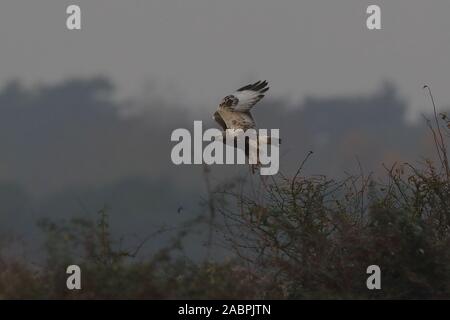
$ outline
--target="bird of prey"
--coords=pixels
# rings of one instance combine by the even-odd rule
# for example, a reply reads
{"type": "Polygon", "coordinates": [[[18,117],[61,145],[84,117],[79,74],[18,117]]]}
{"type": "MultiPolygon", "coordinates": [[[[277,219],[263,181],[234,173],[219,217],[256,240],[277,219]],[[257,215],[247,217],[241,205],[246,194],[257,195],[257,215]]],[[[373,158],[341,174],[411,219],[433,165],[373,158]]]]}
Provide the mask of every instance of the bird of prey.
{"type": "MultiPolygon", "coordinates": [[[[248,129],[256,129],[256,124],[250,112],[253,106],[263,98],[265,92],[269,90],[268,82],[264,80],[265,81],[258,81],[252,84],[247,85],[238,89],[232,94],[225,97],[221,102],[218,109],[213,115],[213,119],[220,125],[223,130],[223,135],[225,138],[227,129],[241,129],[245,131],[248,129]]],[[[249,152],[249,143],[246,139],[245,148],[245,153],[248,158],[249,152]]],[[[265,143],[271,144],[270,137],[264,137],[265,143]]],[[[257,166],[251,165],[252,174],[257,166]]],[[[262,137],[258,136],[258,140],[262,142],[262,137]]],[[[225,139],[222,140],[225,144],[225,139]]]]}

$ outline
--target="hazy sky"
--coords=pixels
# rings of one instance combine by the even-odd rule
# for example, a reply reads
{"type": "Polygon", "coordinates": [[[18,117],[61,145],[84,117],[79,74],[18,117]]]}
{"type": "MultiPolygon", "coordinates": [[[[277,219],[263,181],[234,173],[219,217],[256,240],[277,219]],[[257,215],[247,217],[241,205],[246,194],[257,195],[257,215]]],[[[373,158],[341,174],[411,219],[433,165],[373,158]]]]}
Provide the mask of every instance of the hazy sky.
{"type": "Polygon", "coordinates": [[[426,102],[421,86],[425,83],[431,84],[438,101],[444,104],[450,104],[450,0],[397,0],[393,1],[373,0],[275,0],[65,0],[2,0],[0,4],[0,85],[13,78],[23,79],[29,84],[58,81],[71,76],[86,76],[102,74],[113,77],[123,97],[144,91],[149,83],[159,88],[154,94],[162,95],[166,99],[187,99],[200,107],[215,106],[219,100],[230,91],[248,81],[262,78],[270,80],[272,96],[289,94],[293,98],[301,98],[307,95],[339,95],[371,92],[384,80],[393,80],[414,109],[419,110],[426,102]],[[66,7],[70,4],[79,4],[82,10],[82,31],[68,31],[65,25],[66,7]],[[382,10],[382,31],[370,31],[366,29],[366,9],[369,4],[379,4],[382,10]]]}

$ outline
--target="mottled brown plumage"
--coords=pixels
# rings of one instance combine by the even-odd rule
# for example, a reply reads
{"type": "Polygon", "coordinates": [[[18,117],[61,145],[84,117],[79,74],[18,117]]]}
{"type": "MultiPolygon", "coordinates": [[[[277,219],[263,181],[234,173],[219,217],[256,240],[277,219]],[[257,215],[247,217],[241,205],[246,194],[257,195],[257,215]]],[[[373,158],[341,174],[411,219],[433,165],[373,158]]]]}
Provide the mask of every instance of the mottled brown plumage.
{"type": "MultiPolygon", "coordinates": [[[[241,129],[245,131],[249,129],[256,129],[256,124],[250,112],[251,108],[264,97],[264,93],[269,89],[267,81],[259,81],[240,88],[234,93],[225,97],[221,102],[217,111],[214,112],[213,118],[220,126],[223,130],[223,135],[225,139],[227,129],[241,129]]],[[[246,138],[245,145],[245,153],[248,158],[249,152],[249,140],[246,138]]],[[[252,173],[254,173],[255,169],[258,165],[251,165],[252,173]]],[[[270,138],[266,138],[267,143],[270,144],[270,138]]],[[[235,141],[235,147],[237,147],[237,143],[235,141]]],[[[259,150],[259,142],[257,148],[259,150]]]]}
{"type": "Polygon", "coordinates": [[[258,81],[258,82],[244,86],[239,89],[234,93],[225,97],[220,104],[218,110],[215,112],[213,117],[215,121],[219,123],[223,130],[230,129],[239,129],[246,130],[252,128],[256,128],[256,124],[250,112],[251,108],[264,97],[264,93],[269,89],[267,81],[258,81]]]}

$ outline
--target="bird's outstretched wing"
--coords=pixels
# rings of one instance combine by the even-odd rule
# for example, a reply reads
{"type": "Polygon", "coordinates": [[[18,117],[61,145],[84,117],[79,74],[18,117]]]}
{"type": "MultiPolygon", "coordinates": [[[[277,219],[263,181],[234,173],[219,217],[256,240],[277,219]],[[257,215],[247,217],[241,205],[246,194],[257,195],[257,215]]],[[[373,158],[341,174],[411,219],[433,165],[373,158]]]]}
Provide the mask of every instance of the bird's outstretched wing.
{"type": "Polygon", "coordinates": [[[237,99],[237,103],[233,109],[235,111],[242,111],[240,112],[250,111],[251,108],[264,97],[264,93],[269,90],[268,83],[267,81],[259,81],[257,82],[243,87],[237,90],[233,95],[237,99]]]}
{"type": "Polygon", "coordinates": [[[219,107],[219,110],[214,114],[214,118],[224,130],[229,129],[241,129],[246,130],[250,128],[255,128],[255,122],[250,112],[251,108],[264,97],[264,93],[269,89],[267,81],[258,81],[258,82],[244,86],[231,95],[226,96],[222,101],[219,107]]]}

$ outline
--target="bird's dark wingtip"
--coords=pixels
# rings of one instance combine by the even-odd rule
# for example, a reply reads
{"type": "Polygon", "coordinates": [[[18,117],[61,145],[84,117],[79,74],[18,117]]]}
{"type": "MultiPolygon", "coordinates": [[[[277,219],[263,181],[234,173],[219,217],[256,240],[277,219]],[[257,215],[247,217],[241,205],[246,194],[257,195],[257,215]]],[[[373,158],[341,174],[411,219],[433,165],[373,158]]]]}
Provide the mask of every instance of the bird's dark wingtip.
{"type": "Polygon", "coordinates": [[[255,83],[244,86],[238,89],[237,91],[251,90],[256,91],[260,91],[264,92],[268,90],[270,88],[266,86],[268,85],[268,84],[267,80],[263,80],[263,81],[260,80],[256,82],[255,83]],[[265,91],[262,91],[263,90],[265,91]]]}

